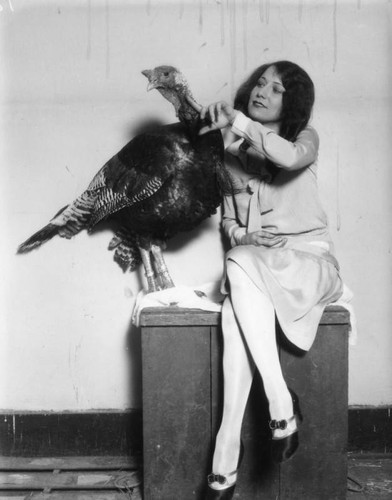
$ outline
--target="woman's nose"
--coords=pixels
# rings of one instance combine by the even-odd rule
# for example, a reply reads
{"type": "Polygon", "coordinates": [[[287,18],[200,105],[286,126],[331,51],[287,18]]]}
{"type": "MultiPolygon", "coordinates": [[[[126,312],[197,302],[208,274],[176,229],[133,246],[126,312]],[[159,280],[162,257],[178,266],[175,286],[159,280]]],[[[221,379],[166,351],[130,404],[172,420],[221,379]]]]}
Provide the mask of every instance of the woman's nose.
{"type": "Polygon", "coordinates": [[[262,87],[258,89],[258,96],[264,98],[268,98],[270,94],[270,90],[271,90],[269,85],[267,84],[262,87]]]}

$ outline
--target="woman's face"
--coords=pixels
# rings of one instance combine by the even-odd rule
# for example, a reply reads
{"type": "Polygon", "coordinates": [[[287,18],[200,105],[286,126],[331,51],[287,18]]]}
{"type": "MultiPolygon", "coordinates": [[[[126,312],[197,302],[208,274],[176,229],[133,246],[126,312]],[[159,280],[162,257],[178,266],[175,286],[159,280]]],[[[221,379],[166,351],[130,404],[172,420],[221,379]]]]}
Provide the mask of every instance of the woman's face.
{"type": "Polygon", "coordinates": [[[270,66],[260,77],[256,85],[251,92],[248,107],[249,117],[254,120],[267,125],[279,124],[281,119],[282,106],[283,102],[283,94],[285,90],[280,77],[276,71],[275,66],[270,66]]]}

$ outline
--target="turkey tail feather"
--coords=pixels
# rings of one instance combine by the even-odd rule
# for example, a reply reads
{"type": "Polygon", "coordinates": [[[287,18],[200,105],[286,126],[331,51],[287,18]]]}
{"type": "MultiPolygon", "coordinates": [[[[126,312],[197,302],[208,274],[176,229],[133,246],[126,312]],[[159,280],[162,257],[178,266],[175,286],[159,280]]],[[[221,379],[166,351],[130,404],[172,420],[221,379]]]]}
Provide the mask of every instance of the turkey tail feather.
{"type": "Polygon", "coordinates": [[[19,254],[28,252],[39,247],[44,243],[48,241],[55,236],[58,235],[63,238],[70,239],[82,230],[87,228],[91,217],[91,213],[97,194],[85,191],[82,195],[77,198],[72,204],[66,206],[58,212],[52,220],[44,227],[29,238],[18,247],[17,253],[19,254]]]}
{"type": "Polygon", "coordinates": [[[26,253],[34,249],[39,247],[46,242],[58,234],[59,226],[50,223],[38,231],[29,238],[18,247],[17,253],[19,254],[26,253]]]}

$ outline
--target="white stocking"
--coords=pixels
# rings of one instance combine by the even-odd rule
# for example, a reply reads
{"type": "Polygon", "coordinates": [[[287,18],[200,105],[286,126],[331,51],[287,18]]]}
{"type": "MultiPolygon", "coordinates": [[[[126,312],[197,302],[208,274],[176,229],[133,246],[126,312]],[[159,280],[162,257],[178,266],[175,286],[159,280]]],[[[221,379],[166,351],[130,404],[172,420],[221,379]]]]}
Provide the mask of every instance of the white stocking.
{"type": "Polygon", "coordinates": [[[226,297],[222,310],[222,326],[224,342],[223,367],[224,377],[224,401],[222,422],[217,436],[213,461],[213,472],[223,474],[231,473],[237,469],[240,447],[240,441],[242,421],[254,373],[254,364],[248,352],[232,309],[230,297],[226,297]]]}
{"type": "MultiPolygon", "coordinates": [[[[292,399],[282,374],[276,341],[275,320],[275,311],[269,297],[259,289],[236,262],[227,260],[227,276],[230,283],[230,296],[225,299],[222,311],[222,325],[224,344],[223,366],[224,372],[224,402],[222,422],[217,436],[213,461],[213,473],[226,474],[237,469],[240,444],[240,435],[242,422],[254,372],[255,364],[263,380],[264,388],[269,404],[270,417],[277,420],[288,419],[293,415],[292,399]]],[[[279,438],[283,431],[275,430],[274,436],[279,438]]]]}
{"type": "Polygon", "coordinates": [[[269,402],[269,409],[271,418],[276,420],[287,419],[293,415],[292,399],[283,376],[279,358],[276,340],[275,319],[275,310],[269,297],[259,289],[236,262],[229,260],[227,270],[230,283],[230,292],[235,315],[246,340],[247,345],[257,368],[262,378],[266,395],[269,402]]]}

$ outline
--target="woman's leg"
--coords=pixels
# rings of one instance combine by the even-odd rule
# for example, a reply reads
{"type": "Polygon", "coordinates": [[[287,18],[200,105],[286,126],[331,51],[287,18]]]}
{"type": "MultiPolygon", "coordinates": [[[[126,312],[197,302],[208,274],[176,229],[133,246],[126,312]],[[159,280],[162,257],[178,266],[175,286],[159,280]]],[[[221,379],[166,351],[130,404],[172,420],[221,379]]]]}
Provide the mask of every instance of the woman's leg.
{"type": "MultiPolygon", "coordinates": [[[[226,297],[222,310],[222,326],[224,342],[223,367],[224,377],[224,401],[222,421],[216,440],[212,471],[216,474],[227,474],[237,469],[240,447],[241,429],[243,417],[254,374],[254,364],[249,355],[232,308],[230,297],[226,297]]],[[[234,476],[230,479],[234,482],[236,478],[234,476]]]]}
{"type": "MultiPolygon", "coordinates": [[[[230,284],[231,299],[235,316],[246,340],[247,345],[255,364],[261,375],[269,405],[271,419],[280,420],[290,418],[293,414],[293,407],[291,395],[284,380],[281,368],[276,341],[275,318],[274,308],[268,296],[262,292],[236,262],[228,259],[227,266],[227,274],[230,284]]],[[[278,429],[274,432],[274,438],[280,438],[295,429],[296,425],[294,421],[285,431],[278,429]]]]}

